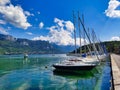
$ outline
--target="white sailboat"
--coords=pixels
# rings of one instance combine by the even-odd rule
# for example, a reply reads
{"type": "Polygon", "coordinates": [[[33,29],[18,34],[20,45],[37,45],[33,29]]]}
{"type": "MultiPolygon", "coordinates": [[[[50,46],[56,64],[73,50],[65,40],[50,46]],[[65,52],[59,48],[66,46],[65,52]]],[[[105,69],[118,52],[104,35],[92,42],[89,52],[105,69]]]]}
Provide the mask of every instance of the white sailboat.
{"type": "Polygon", "coordinates": [[[26,53],[24,53],[24,59],[28,58],[28,54],[26,53]]]}
{"type": "Polygon", "coordinates": [[[109,55],[106,50],[106,48],[104,44],[99,41],[101,40],[98,40],[96,35],[94,31],[95,30],[92,30],[93,42],[97,44],[95,45],[98,47],[98,51],[97,49],[99,59],[102,61],[106,60],[109,56],[109,55]],[[95,41],[96,38],[96,42],[95,41]]]}
{"type": "MultiPolygon", "coordinates": [[[[88,45],[86,45],[89,51],[90,55],[86,57],[85,55],[85,57],[81,57],[82,55],[82,51],[80,48],[80,53],[77,53],[76,55],[76,49],[77,51],[76,46],[76,36],[75,25],[75,21],[74,24],[74,31],[75,45],[75,54],[70,54],[74,56],[78,56],[80,57],[75,57],[71,59],[67,60],[65,60],[61,62],[54,64],[53,63],[53,67],[57,68],[55,69],[59,69],[62,70],[60,69],[65,70],[65,69],[68,70],[90,70],[97,66],[100,62],[99,59],[97,50],[94,43],[91,42],[90,37],[88,34],[88,33],[85,28],[84,23],[84,18],[82,21],[80,17],[79,18],[79,13],[78,16],[78,27],[80,27],[80,24],[80,22],[83,28],[84,36],[84,40],[85,40],[85,36],[86,36],[91,46],[92,44],[93,46],[93,48],[95,52],[95,54],[96,55],[92,56],[92,53],[88,45]]],[[[79,33],[82,34],[80,32],[80,28],[79,28],[79,33]]],[[[73,17],[74,19],[74,15],[73,13],[73,17]]],[[[80,38],[81,40],[81,36],[80,34],[80,38]]],[[[80,43],[81,45],[81,41],[80,39],[80,43]]],[[[87,41],[83,41],[85,42],[87,41]]]]}

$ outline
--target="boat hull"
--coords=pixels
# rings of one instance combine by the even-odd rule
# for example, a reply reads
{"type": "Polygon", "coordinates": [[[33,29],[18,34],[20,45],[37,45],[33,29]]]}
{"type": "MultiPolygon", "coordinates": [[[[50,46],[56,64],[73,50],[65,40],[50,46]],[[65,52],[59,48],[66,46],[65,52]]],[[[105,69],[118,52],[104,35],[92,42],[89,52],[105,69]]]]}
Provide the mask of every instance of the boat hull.
{"type": "Polygon", "coordinates": [[[52,66],[56,69],[63,70],[90,70],[94,68],[95,66],[96,68],[96,65],[86,66],[64,66],[54,65],[52,66]]]}

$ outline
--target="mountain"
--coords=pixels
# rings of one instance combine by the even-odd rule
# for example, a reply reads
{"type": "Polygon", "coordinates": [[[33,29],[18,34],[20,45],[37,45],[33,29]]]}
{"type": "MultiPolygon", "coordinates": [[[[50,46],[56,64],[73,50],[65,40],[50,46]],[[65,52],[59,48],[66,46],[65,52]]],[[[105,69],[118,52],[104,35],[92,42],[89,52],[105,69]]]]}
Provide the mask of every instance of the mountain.
{"type": "Polygon", "coordinates": [[[4,40],[15,41],[17,39],[15,38],[14,37],[10,35],[6,35],[0,34],[0,40],[4,40]]]}
{"type": "Polygon", "coordinates": [[[32,54],[37,54],[52,53],[66,53],[72,51],[74,48],[71,46],[61,46],[51,43],[50,43],[47,41],[43,41],[39,40],[35,41],[26,39],[16,38],[10,35],[6,35],[0,34],[0,54],[21,54],[25,52],[32,54]]]}
{"type": "MultiPolygon", "coordinates": [[[[108,52],[109,53],[113,53],[120,54],[120,41],[106,41],[101,43],[104,45],[105,45],[107,53],[108,52]]],[[[88,53],[89,51],[87,47],[86,50],[85,52],[85,46],[86,48],[87,46],[86,45],[84,46],[82,46],[82,53],[86,52],[87,51],[88,53]]],[[[77,51],[78,54],[80,52],[80,48],[77,48],[76,52],[77,51]]],[[[92,45],[88,45],[91,49],[92,51],[93,49],[92,45]]],[[[69,53],[74,53],[76,51],[74,50],[71,52],[69,53]]],[[[96,43],[96,47],[97,46],[98,43],[96,43]]],[[[98,48],[98,47],[95,48],[99,49],[98,48]]]]}
{"type": "MultiPolygon", "coordinates": [[[[67,46],[58,45],[51,43],[50,43],[47,41],[43,41],[39,40],[35,41],[26,39],[16,38],[10,35],[6,35],[0,34],[0,54],[21,54],[26,52],[32,54],[39,54],[54,53],[63,53],[74,52],[73,49],[74,51],[74,46],[69,46],[71,45],[67,46]]],[[[106,41],[108,42],[103,42],[105,46],[106,44],[107,51],[111,53],[115,53],[120,54],[120,41],[106,41]]],[[[79,48],[77,49],[78,53],[80,51],[79,48]]],[[[85,46],[81,47],[84,48],[84,47],[85,46]]]]}
{"type": "Polygon", "coordinates": [[[107,46],[106,47],[108,52],[113,53],[120,54],[120,41],[108,41],[106,42],[103,43],[107,46]]]}

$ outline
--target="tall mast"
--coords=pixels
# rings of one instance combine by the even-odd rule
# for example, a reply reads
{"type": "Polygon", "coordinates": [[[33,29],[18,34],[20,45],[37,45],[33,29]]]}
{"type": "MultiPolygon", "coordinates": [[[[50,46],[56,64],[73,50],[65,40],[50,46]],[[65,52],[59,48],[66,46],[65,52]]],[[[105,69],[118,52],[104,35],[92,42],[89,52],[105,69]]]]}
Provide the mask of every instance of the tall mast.
{"type": "Polygon", "coordinates": [[[78,12],[78,24],[79,34],[80,46],[80,55],[82,55],[82,48],[81,39],[82,31],[80,29],[80,21],[79,10],[78,12]]]}
{"type": "Polygon", "coordinates": [[[98,50],[99,52],[100,50],[99,55],[101,51],[103,55],[104,51],[101,45],[100,46],[100,41],[98,40],[95,32],[93,28],[93,30],[94,36],[97,42],[98,42],[97,47],[98,45],[98,50]]]}
{"type": "Polygon", "coordinates": [[[84,25],[84,18],[82,14],[82,21],[80,17],[80,21],[84,31],[85,32],[90,44],[91,44],[91,41],[87,32],[84,25]]]}
{"type": "Polygon", "coordinates": [[[100,46],[102,53],[102,54],[106,54],[106,51],[103,44],[100,40],[101,39],[98,39],[100,46]]]}
{"type": "Polygon", "coordinates": [[[93,30],[92,31],[92,37],[93,41],[92,39],[93,43],[93,47],[95,51],[98,61],[99,59],[98,54],[99,54],[96,48],[95,43],[95,36],[93,30]]]}
{"type": "MultiPolygon", "coordinates": [[[[91,53],[92,47],[91,49],[91,44],[88,45],[90,46],[87,45],[89,51],[91,56],[92,56],[92,51],[91,53]]],[[[88,27],[88,36],[91,37],[90,32],[88,27]]]]}
{"type": "MultiPolygon", "coordinates": [[[[86,53],[86,47],[85,44],[86,46],[85,34],[86,33],[83,33],[84,45],[84,53],[86,53]]],[[[82,13],[82,21],[84,25],[84,15],[82,13]]]]}
{"type": "Polygon", "coordinates": [[[74,10],[73,12],[73,18],[74,30],[74,34],[75,46],[75,53],[77,53],[76,49],[77,51],[76,44],[76,32],[75,28],[76,24],[75,25],[76,21],[75,22],[76,18],[74,14],[74,10]]]}
{"type": "Polygon", "coordinates": [[[84,53],[86,53],[86,42],[85,33],[83,33],[84,45],[84,53]]]}
{"type": "MultiPolygon", "coordinates": [[[[92,45],[92,43],[88,34],[86,30],[84,24],[84,20],[83,22],[80,18],[80,21],[84,31],[85,32],[90,44],[92,45]]],[[[96,51],[96,47],[94,46],[94,42],[93,44],[94,50],[96,51]]],[[[96,55],[99,61],[99,58],[97,54],[97,52],[96,55]]]]}

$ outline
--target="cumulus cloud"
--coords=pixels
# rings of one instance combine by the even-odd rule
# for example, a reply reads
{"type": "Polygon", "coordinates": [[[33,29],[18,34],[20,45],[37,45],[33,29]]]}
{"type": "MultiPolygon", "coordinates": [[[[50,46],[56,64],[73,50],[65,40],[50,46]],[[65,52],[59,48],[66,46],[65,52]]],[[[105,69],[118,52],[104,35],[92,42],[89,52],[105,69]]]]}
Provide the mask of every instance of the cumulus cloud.
{"type": "Polygon", "coordinates": [[[116,36],[115,36],[111,38],[111,41],[120,41],[120,37],[116,36]]]}
{"type": "Polygon", "coordinates": [[[4,28],[0,27],[0,33],[5,35],[9,34],[4,28]]]}
{"type": "Polygon", "coordinates": [[[49,36],[38,36],[40,37],[35,37],[31,40],[38,40],[49,41],[49,39],[50,41],[49,36]]]}
{"type": "MultiPolygon", "coordinates": [[[[4,19],[5,20],[7,20],[5,21],[15,26],[16,27],[24,29],[26,29],[31,26],[31,24],[27,22],[27,16],[29,15],[25,15],[25,11],[19,6],[15,6],[10,3],[10,0],[0,0],[0,13],[4,19]]],[[[30,14],[28,11],[27,14],[30,14]]]]}
{"type": "Polygon", "coordinates": [[[73,32],[74,28],[73,23],[70,22],[72,21],[67,21],[66,20],[65,25],[68,31],[69,30],[71,32],[73,32]]]}
{"type": "Polygon", "coordinates": [[[63,27],[64,25],[64,20],[61,20],[57,18],[54,18],[54,22],[57,23],[58,26],[63,27]]]}
{"type": "Polygon", "coordinates": [[[30,16],[34,16],[34,14],[29,13],[31,12],[25,11],[24,10],[25,15],[30,16]]]}
{"type": "Polygon", "coordinates": [[[113,18],[120,18],[120,10],[116,10],[118,6],[119,7],[120,6],[120,2],[117,0],[110,0],[109,3],[107,11],[106,9],[105,12],[106,16],[113,18]]]}
{"type": "Polygon", "coordinates": [[[31,35],[32,35],[34,34],[30,32],[26,32],[26,34],[31,35]]]}
{"type": "Polygon", "coordinates": [[[39,27],[41,30],[43,28],[44,24],[43,22],[40,22],[39,27]]]}
{"type": "MultiPolygon", "coordinates": [[[[49,35],[45,36],[34,37],[33,40],[40,40],[49,41],[51,43],[55,43],[59,45],[74,45],[74,40],[73,36],[74,26],[72,22],[71,21],[67,21],[61,20],[57,18],[54,18],[54,21],[55,25],[47,28],[49,31],[49,35]]],[[[80,41],[78,37],[76,40],[77,41],[77,45],[79,45],[79,41],[80,41]]],[[[82,39],[81,38],[82,42],[82,44],[84,40],[82,39]]]]}
{"type": "Polygon", "coordinates": [[[9,1],[11,0],[0,0],[0,5],[5,5],[11,2],[9,1]]]}

